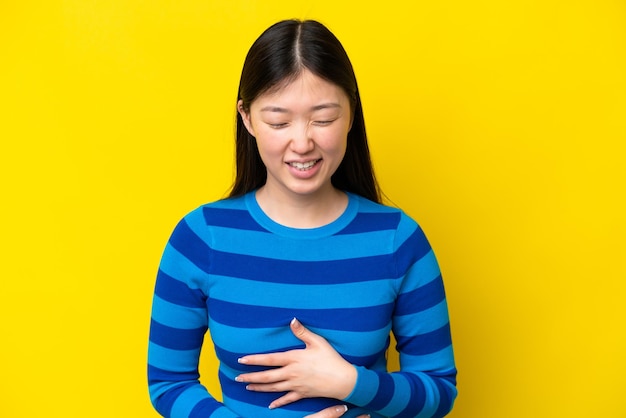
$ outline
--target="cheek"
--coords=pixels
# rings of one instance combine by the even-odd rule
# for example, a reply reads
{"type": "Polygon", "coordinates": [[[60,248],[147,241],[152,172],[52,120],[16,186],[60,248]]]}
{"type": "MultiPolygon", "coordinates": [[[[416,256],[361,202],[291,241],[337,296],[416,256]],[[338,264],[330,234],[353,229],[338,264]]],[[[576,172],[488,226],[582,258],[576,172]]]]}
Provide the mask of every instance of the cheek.
{"type": "Polygon", "coordinates": [[[265,157],[275,156],[281,154],[284,148],[282,139],[274,134],[270,135],[262,130],[257,130],[258,134],[256,138],[257,147],[260,155],[266,165],[265,157]]]}
{"type": "Polygon", "coordinates": [[[320,144],[327,152],[340,155],[344,155],[347,147],[347,129],[338,129],[334,132],[329,132],[321,138],[320,144]]]}

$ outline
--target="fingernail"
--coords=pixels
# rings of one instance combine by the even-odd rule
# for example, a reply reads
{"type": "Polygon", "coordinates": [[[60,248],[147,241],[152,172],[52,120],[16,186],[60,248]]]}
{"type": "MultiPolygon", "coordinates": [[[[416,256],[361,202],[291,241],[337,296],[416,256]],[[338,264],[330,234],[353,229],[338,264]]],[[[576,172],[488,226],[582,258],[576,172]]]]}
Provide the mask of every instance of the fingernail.
{"type": "Polygon", "coordinates": [[[345,413],[348,409],[347,405],[344,405],[336,407],[336,412],[338,412],[345,413]]]}
{"type": "Polygon", "coordinates": [[[238,363],[243,364],[249,363],[247,362],[249,361],[245,358],[239,358],[237,359],[238,363]]]}
{"type": "Polygon", "coordinates": [[[291,325],[295,327],[299,326],[300,324],[301,323],[297,320],[298,319],[294,317],[291,322],[291,325]]]}
{"type": "Polygon", "coordinates": [[[236,376],[238,377],[235,377],[235,381],[240,382],[242,382],[243,381],[241,377],[240,376],[236,376]]]}

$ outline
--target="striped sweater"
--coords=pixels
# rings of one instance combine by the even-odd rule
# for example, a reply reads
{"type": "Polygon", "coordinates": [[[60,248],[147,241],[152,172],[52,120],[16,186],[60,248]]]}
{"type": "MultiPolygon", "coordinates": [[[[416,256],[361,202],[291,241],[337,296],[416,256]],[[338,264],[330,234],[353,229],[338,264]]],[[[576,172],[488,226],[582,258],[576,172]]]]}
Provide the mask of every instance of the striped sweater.
{"type": "Polygon", "coordinates": [[[343,417],[367,413],[374,417],[441,417],[449,412],[456,396],[456,375],[446,300],[440,271],[431,247],[419,226],[400,210],[377,204],[350,193],[348,207],[336,221],[322,227],[310,229],[294,229],[277,224],[261,211],[252,192],[242,197],[223,200],[202,206],[189,214],[177,225],[166,246],[159,268],[153,301],[148,358],[148,376],[151,401],[161,415],[174,418],[299,418],[343,401],[351,408],[343,417]],[[320,398],[304,399],[271,411],[267,406],[282,394],[252,392],[234,380],[237,375],[262,368],[238,364],[237,359],[243,355],[282,351],[304,347],[290,331],[289,323],[295,317],[312,331],[322,336],[357,369],[357,382],[351,394],[341,401],[320,398]],[[198,364],[201,347],[208,329],[218,357],[223,404],[211,396],[199,380],[198,364]],[[401,371],[387,372],[386,357],[390,332],[394,334],[400,356],[401,371]]]}

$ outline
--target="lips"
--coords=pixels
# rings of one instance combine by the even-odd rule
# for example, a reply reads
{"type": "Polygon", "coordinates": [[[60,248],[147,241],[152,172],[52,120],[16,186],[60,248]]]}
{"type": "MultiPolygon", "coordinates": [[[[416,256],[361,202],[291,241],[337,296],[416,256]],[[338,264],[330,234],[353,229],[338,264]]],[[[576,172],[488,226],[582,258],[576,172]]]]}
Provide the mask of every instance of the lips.
{"type": "Polygon", "coordinates": [[[318,160],[314,160],[303,162],[288,162],[287,164],[296,169],[301,171],[305,171],[310,169],[316,165],[322,159],[316,159],[318,160]]]}

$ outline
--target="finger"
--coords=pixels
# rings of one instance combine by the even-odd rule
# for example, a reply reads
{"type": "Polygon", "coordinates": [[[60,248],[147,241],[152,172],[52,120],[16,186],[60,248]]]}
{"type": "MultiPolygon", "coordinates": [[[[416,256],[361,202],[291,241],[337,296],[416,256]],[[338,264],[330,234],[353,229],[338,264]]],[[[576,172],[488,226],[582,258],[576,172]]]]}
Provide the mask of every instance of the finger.
{"type": "Polygon", "coordinates": [[[280,353],[258,354],[244,356],[238,359],[238,363],[246,365],[268,366],[273,367],[278,367],[283,366],[289,363],[289,357],[288,352],[278,352],[280,353]]]}
{"type": "Polygon", "coordinates": [[[289,391],[291,387],[290,387],[288,382],[280,382],[265,384],[260,384],[256,383],[246,385],[246,390],[254,392],[285,392],[289,391]]]}
{"type": "Polygon", "coordinates": [[[304,342],[307,347],[314,344],[319,341],[321,337],[314,333],[309,330],[305,327],[295,318],[293,318],[290,324],[290,327],[294,335],[303,342],[304,342]]]}
{"type": "Polygon", "coordinates": [[[335,406],[327,408],[314,414],[308,415],[303,418],[337,418],[343,415],[348,409],[344,404],[340,406],[335,406]]]}
{"type": "Polygon", "coordinates": [[[282,368],[276,369],[267,370],[259,372],[247,373],[239,375],[235,377],[235,381],[242,383],[272,384],[273,383],[284,381],[285,377],[282,368]]]}
{"type": "Polygon", "coordinates": [[[290,392],[275,400],[269,405],[269,409],[272,409],[281,407],[299,400],[303,398],[301,395],[296,392],[290,392]]]}

